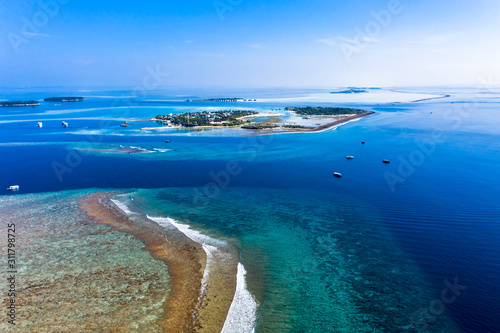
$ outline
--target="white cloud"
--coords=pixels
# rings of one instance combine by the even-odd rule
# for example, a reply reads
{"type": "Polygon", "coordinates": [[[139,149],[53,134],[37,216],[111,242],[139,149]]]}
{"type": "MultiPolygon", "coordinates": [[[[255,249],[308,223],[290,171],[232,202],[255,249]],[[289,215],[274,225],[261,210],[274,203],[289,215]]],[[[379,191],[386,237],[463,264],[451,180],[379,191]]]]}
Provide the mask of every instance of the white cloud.
{"type": "Polygon", "coordinates": [[[318,42],[329,45],[338,46],[345,43],[352,44],[356,45],[362,43],[377,43],[381,41],[374,37],[362,36],[361,38],[357,39],[352,39],[341,36],[337,36],[339,37],[324,39],[318,39],[317,42],[318,42]]]}
{"type": "Polygon", "coordinates": [[[260,44],[257,43],[249,45],[249,47],[254,48],[260,48],[263,46],[260,44]]]}
{"type": "Polygon", "coordinates": [[[53,37],[52,35],[41,33],[25,32],[21,33],[24,35],[27,35],[35,37],[53,37]]]}

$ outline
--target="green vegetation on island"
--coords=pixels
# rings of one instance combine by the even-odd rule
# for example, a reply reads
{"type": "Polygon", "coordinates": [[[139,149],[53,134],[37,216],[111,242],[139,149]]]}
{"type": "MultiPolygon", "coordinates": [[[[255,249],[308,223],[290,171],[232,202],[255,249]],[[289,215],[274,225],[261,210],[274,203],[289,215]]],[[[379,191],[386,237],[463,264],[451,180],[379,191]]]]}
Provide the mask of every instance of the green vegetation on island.
{"type": "Polygon", "coordinates": [[[195,127],[196,126],[237,126],[245,124],[245,121],[239,119],[244,117],[258,114],[258,112],[249,110],[225,110],[223,111],[208,111],[189,113],[162,115],[157,115],[155,119],[169,126],[195,127]]]}
{"type": "Polygon", "coordinates": [[[332,94],[351,94],[364,93],[368,93],[368,90],[364,89],[361,89],[352,88],[345,90],[341,91],[329,92],[332,94]]]}
{"type": "Polygon", "coordinates": [[[331,107],[311,107],[298,107],[288,108],[288,110],[292,110],[298,115],[304,116],[321,115],[335,116],[346,115],[351,115],[355,114],[357,115],[370,113],[364,110],[358,109],[349,108],[331,107]]]}
{"type": "Polygon", "coordinates": [[[310,127],[299,125],[284,125],[282,127],[284,128],[295,129],[308,128],[312,128],[310,127]]]}
{"type": "Polygon", "coordinates": [[[205,99],[195,100],[196,99],[190,100],[189,99],[186,101],[199,102],[231,102],[246,101],[250,101],[252,100],[247,100],[243,98],[213,98],[209,99],[205,99]]]}
{"type": "Polygon", "coordinates": [[[49,102],[76,102],[83,101],[84,99],[84,97],[48,97],[50,98],[45,98],[44,101],[49,102]]]}
{"type": "Polygon", "coordinates": [[[253,124],[245,125],[240,128],[244,129],[255,130],[269,129],[281,127],[279,125],[267,123],[259,123],[257,124],[253,124]]]}
{"type": "Polygon", "coordinates": [[[28,101],[16,101],[0,102],[0,107],[14,107],[33,106],[38,106],[39,104],[39,102],[38,101],[30,100],[28,101]]]}

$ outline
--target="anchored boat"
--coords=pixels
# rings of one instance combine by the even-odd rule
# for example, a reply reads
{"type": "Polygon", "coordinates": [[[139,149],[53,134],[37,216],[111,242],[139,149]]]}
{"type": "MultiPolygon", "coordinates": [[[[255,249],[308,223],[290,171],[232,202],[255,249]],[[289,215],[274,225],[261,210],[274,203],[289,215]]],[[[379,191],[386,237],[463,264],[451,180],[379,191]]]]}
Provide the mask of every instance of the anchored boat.
{"type": "Polygon", "coordinates": [[[338,172],[334,172],[333,175],[333,176],[338,178],[342,178],[342,174],[338,172]]]}
{"type": "Polygon", "coordinates": [[[354,159],[354,156],[346,156],[347,161],[348,160],[350,160],[354,159]]]}
{"type": "Polygon", "coordinates": [[[13,185],[11,186],[10,186],[6,189],[9,191],[18,191],[19,189],[19,185],[13,185]]]}

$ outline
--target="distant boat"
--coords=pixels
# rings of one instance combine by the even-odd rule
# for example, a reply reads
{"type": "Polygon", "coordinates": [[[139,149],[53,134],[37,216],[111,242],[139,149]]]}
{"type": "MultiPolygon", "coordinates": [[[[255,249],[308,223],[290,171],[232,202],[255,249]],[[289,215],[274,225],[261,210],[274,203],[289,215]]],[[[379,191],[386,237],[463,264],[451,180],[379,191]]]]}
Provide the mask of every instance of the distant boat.
{"type": "Polygon", "coordinates": [[[170,140],[165,140],[165,143],[170,143],[170,140]]]}
{"type": "Polygon", "coordinates": [[[42,128],[43,126],[42,122],[38,122],[37,125],[39,128],[42,128]]]}
{"type": "Polygon", "coordinates": [[[385,158],[382,162],[386,164],[389,164],[390,162],[390,161],[386,159],[385,158]]]}
{"type": "Polygon", "coordinates": [[[347,161],[348,160],[350,160],[354,159],[354,156],[346,156],[347,161]]]}
{"type": "Polygon", "coordinates": [[[64,121],[62,121],[62,126],[66,128],[68,127],[68,123],[64,121]]]}
{"type": "Polygon", "coordinates": [[[127,124],[120,124],[121,127],[127,127],[127,124]]]}
{"type": "Polygon", "coordinates": [[[365,141],[360,142],[363,144],[365,144],[365,141]]]}
{"type": "Polygon", "coordinates": [[[334,172],[333,175],[333,176],[338,178],[342,178],[342,174],[338,172],[334,172]]]}
{"type": "Polygon", "coordinates": [[[6,189],[9,191],[18,191],[19,189],[19,185],[13,185],[11,186],[10,186],[6,189]]]}

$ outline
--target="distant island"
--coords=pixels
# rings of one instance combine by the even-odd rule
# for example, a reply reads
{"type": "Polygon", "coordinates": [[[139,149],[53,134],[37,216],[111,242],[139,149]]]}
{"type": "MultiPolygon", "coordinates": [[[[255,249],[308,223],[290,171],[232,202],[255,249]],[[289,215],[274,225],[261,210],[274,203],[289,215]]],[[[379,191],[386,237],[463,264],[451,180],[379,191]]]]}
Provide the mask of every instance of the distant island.
{"type": "Polygon", "coordinates": [[[208,111],[189,113],[162,115],[157,115],[154,119],[162,122],[168,126],[194,127],[199,126],[236,126],[243,125],[245,122],[241,118],[258,114],[256,111],[244,110],[226,110],[224,111],[208,111]]]}
{"type": "Polygon", "coordinates": [[[45,98],[44,101],[49,102],[76,102],[83,101],[84,99],[84,97],[48,97],[50,98],[45,98]]]}
{"type": "Polygon", "coordinates": [[[196,99],[190,100],[185,100],[188,102],[235,102],[252,101],[256,101],[256,99],[252,99],[236,98],[211,98],[213,99],[208,99],[194,100],[196,99]]]}
{"type": "Polygon", "coordinates": [[[14,101],[4,102],[0,102],[0,107],[14,107],[33,106],[38,106],[39,104],[39,102],[38,101],[30,100],[28,101],[14,101]]]}
{"type": "Polygon", "coordinates": [[[353,94],[364,93],[368,93],[369,91],[365,89],[349,88],[351,89],[343,90],[344,91],[329,92],[332,94],[353,94]]]}

